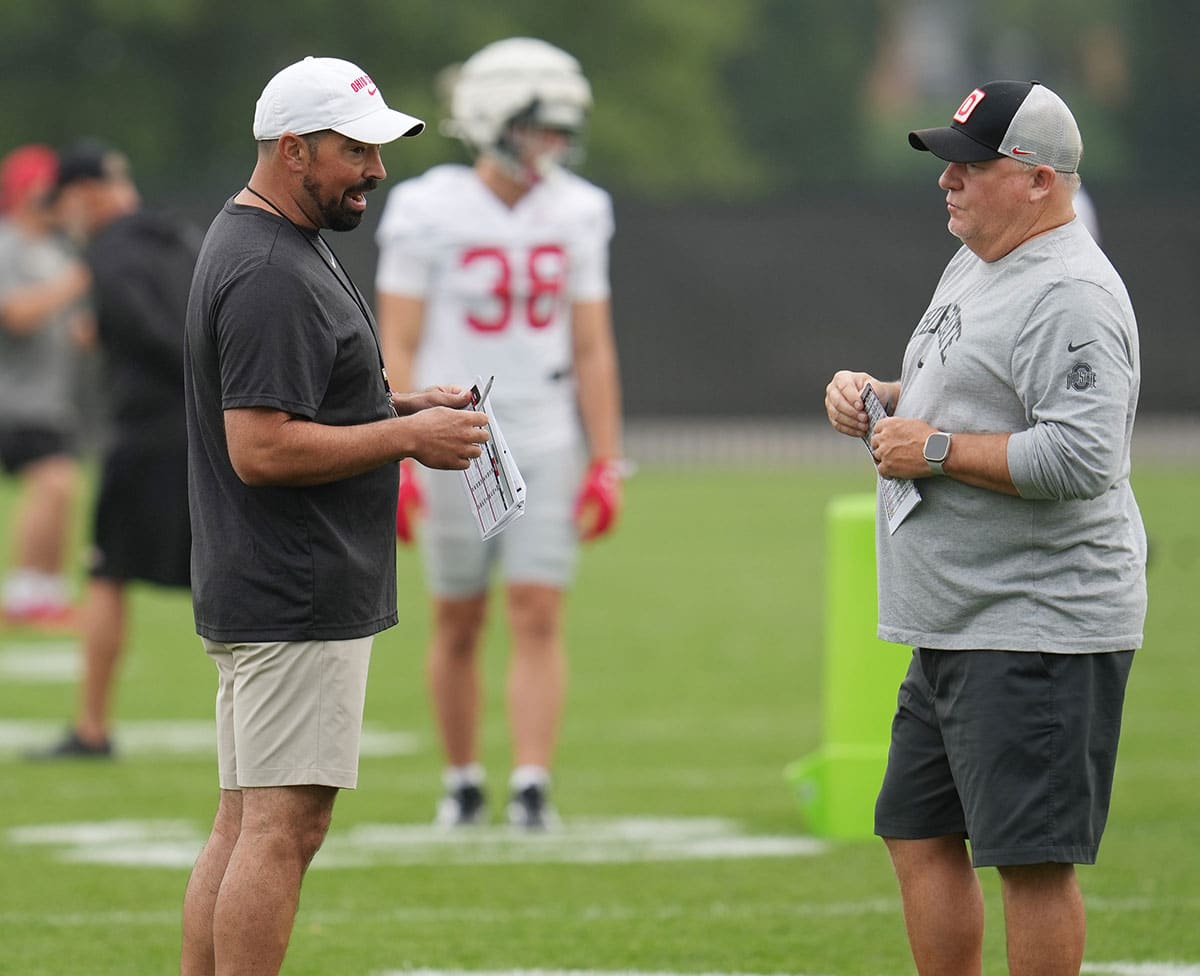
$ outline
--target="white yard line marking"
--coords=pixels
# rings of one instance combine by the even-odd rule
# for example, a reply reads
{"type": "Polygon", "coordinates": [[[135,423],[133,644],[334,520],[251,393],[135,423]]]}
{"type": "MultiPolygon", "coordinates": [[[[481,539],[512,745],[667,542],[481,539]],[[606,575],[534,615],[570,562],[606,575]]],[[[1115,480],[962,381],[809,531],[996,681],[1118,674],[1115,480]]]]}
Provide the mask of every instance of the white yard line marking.
{"type": "MultiPolygon", "coordinates": [[[[116,723],[113,736],[119,756],[202,756],[215,758],[215,723],[208,720],[127,720],[116,723]]],[[[0,720],[0,758],[51,745],[63,735],[66,721],[28,720],[0,720]]],[[[412,733],[382,729],[367,723],[363,730],[361,754],[366,757],[383,757],[414,754],[420,749],[420,738],[412,733]]]]}
{"type": "Polygon", "coordinates": [[[430,852],[437,852],[434,861],[456,863],[602,863],[644,861],[809,856],[827,849],[824,843],[805,836],[768,836],[744,834],[736,822],[720,818],[677,818],[623,817],[614,818],[573,818],[561,830],[529,836],[498,826],[452,832],[423,825],[361,824],[324,847],[321,854],[328,866],[371,866],[383,858],[387,864],[430,863],[430,852]]]}
{"type": "Polygon", "coordinates": [[[79,645],[77,641],[54,641],[19,643],[6,641],[0,644],[0,677],[11,683],[70,683],[77,680],[80,672],[79,645]]]}
{"type": "MultiPolygon", "coordinates": [[[[313,869],[431,864],[580,863],[626,863],[672,860],[699,860],[812,856],[826,850],[826,843],[805,836],[745,834],[738,822],[720,818],[624,818],[572,818],[560,831],[530,836],[497,826],[450,832],[423,825],[365,824],[330,834],[313,864],[313,869]]],[[[57,858],[66,862],[138,867],[190,868],[203,841],[202,828],[188,821],[124,821],[35,825],[11,828],[7,837],[12,844],[58,847],[57,858]]]]}
{"type": "MultiPolygon", "coordinates": [[[[451,923],[504,926],[516,921],[528,921],[604,923],[634,919],[674,922],[685,916],[694,919],[762,918],[766,916],[784,919],[842,917],[857,917],[876,914],[892,914],[899,917],[900,903],[898,898],[846,902],[829,905],[818,903],[779,903],[771,905],[733,906],[720,903],[703,906],[664,906],[636,909],[621,905],[584,905],[568,911],[560,905],[532,906],[510,909],[483,908],[468,906],[440,907],[399,907],[370,911],[331,911],[318,908],[304,909],[303,917],[308,923],[322,926],[451,923]]],[[[86,927],[179,925],[178,911],[71,912],[59,914],[24,912],[0,912],[0,926],[19,927],[42,923],[59,927],[86,927]]]]}

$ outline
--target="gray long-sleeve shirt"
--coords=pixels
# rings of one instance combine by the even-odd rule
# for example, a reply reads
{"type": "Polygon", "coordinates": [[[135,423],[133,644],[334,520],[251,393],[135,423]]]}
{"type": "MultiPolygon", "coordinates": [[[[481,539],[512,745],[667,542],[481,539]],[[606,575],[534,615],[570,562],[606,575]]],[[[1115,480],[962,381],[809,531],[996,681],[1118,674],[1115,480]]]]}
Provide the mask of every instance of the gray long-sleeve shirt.
{"type": "Polygon", "coordinates": [[[994,649],[1085,653],[1140,647],[1146,606],[1144,529],[1129,481],[1131,440],[1140,380],[1137,324],[1124,284],[1104,254],[1077,220],[1028,241],[997,261],[986,263],[964,247],[952,259],[906,349],[896,416],[918,417],[947,432],[1010,433],[1007,462],[1020,498],[972,487],[944,476],[919,480],[923,500],[892,536],[881,513],[877,533],[880,637],[888,641],[941,649],[994,649]]]}
{"type": "MultiPolygon", "coordinates": [[[[29,427],[72,433],[79,423],[72,389],[75,384],[78,352],[71,338],[71,325],[81,306],[73,305],[50,314],[38,329],[23,335],[12,334],[0,324],[0,424],[15,427],[29,427]]],[[[13,293],[32,285],[47,283],[68,271],[72,260],[64,245],[53,237],[33,238],[8,221],[0,221],[0,304],[13,293]]]]}

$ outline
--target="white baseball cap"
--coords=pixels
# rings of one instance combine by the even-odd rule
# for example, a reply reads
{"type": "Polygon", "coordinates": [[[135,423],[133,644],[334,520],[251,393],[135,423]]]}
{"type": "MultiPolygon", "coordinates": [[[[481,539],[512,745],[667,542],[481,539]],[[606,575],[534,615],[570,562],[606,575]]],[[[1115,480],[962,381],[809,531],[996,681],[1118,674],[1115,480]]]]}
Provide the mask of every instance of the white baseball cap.
{"type": "Polygon", "coordinates": [[[350,62],[335,58],[320,58],[310,56],[281,70],[268,82],[256,104],[253,126],[253,136],[258,141],[278,139],[286,132],[302,135],[329,129],[363,143],[381,145],[402,137],[419,135],[426,125],[423,121],[388,107],[377,87],[364,70],[350,62]]]}

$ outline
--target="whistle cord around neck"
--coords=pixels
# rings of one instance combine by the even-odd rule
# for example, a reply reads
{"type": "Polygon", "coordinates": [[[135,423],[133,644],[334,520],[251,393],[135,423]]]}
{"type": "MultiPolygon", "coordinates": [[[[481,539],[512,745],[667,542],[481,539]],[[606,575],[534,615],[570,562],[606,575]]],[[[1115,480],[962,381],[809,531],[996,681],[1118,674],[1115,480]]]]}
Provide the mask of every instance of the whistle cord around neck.
{"type": "Polygon", "coordinates": [[[298,225],[278,206],[270,199],[246,183],[245,189],[270,207],[287,223],[294,228],[316,253],[321,258],[322,264],[329,268],[335,279],[360,310],[375,343],[384,387],[390,402],[391,392],[379,338],[371,315],[364,299],[349,273],[328,243],[321,237],[318,229],[311,235],[298,225]]]}

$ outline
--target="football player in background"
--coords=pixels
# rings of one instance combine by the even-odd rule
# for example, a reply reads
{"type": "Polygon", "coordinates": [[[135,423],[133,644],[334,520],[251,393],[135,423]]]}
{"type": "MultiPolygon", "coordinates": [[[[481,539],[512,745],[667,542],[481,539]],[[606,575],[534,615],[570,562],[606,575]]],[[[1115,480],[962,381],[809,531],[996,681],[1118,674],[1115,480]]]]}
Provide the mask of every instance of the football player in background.
{"type": "Polygon", "coordinates": [[[449,80],[451,112],[443,131],[462,140],[475,157],[473,165],[443,164],[392,189],[377,232],[380,255],[376,284],[379,322],[389,376],[395,390],[419,389],[434,375],[466,384],[495,375],[493,409],[528,487],[526,515],[488,542],[482,542],[457,472],[437,472],[403,464],[396,530],[403,541],[412,541],[417,510],[427,516],[419,538],[433,604],[433,632],[428,664],[429,684],[447,764],[435,822],[448,827],[485,822],[489,816],[478,743],[482,704],[480,655],[492,572],[500,566],[511,644],[506,694],[513,755],[507,816],[512,825],[534,831],[554,826],[558,818],[549,798],[550,773],[567,688],[562,606],[575,569],[579,539],[596,538],[612,528],[620,506],[621,411],[618,365],[610,314],[608,248],[614,225],[609,194],[565,168],[577,158],[592,91],[575,58],[540,39],[512,38],[491,43],[466,61],[449,80]]]}

